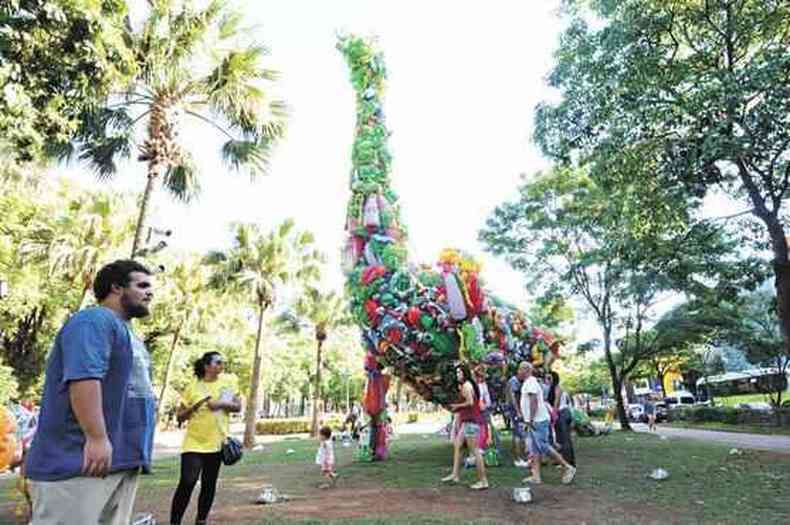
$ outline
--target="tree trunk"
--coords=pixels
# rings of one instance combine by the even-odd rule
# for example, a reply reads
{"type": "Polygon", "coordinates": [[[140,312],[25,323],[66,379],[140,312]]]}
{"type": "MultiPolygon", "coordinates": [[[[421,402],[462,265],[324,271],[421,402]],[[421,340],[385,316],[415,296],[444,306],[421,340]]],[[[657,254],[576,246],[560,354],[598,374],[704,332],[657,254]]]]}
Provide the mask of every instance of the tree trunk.
{"type": "Polygon", "coordinates": [[[250,384],[249,396],[245,418],[244,446],[250,448],[254,446],[255,428],[259,403],[259,394],[260,372],[262,358],[261,353],[261,342],[263,327],[264,315],[266,308],[263,303],[259,303],[259,318],[253,362],[253,366],[250,384]]]}
{"type": "Polygon", "coordinates": [[[349,378],[346,382],[346,414],[351,413],[350,394],[350,383],[351,379],[349,376],[349,378]]]}
{"type": "Polygon", "coordinates": [[[146,225],[150,202],[156,180],[159,174],[157,166],[153,163],[149,161],[148,168],[148,173],[146,186],[144,192],[140,206],[140,210],[136,227],[131,256],[133,260],[136,256],[138,251],[142,248],[141,244],[144,230],[146,225]]]}
{"type": "Polygon", "coordinates": [[[171,345],[171,347],[166,366],[164,375],[157,406],[156,413],[155,425],[159,424],[161,416],[161,411],[163,407],[165,396],[169,383],[175,353],[182,329],[186,321],[186,315],[181,321],[175,331],[171,345]]]}
{"type": "Polygon", "coordinates": [[[664,384],[664,380],[665,374],[660,368],[661,367],[656,367],[655,372],[656,370],[657,377],[661,391],[662,395],[662,397],[666,397],[666,389],[664,384]]]}
{"type": "Polygon", "coordinates": [[[777,297],[777,312],[781,325],[786,345],[789,344],[790,338],[790,264],[786,261],[780,263],[774,260],[775,278],[775,286],[777,297]]]}
{"type": "Polygon", "coordinates": [[[94,278],[95,276],[92,275],[83,277],[83,285],[81,294],[78,302],[76,303],[75,308],[70,315],[79,311],[84,308],[87,298],[89,290],[91,289],[94,278]]]}
{"type": "Polygon", "coordinates": [[[627,418],[622,395],[622,383],[624,378],[619,376],[611,351],[611,334],[609,329],[604,328],[604,348],[606,361],[609,369],[616,402],[617,414],[621,424],[621,429],[625,431],[631,431],[632,429],[627,418]]]}
{"type": "Polygon", "coordinates": [[[319,402],[321,394],[321,374],[322,350],[323,338],[317,337],[316,371],[314,392],[312,420],[311,427],[311,436],[315,437],[318,433],[318,422],[319,402]]]}

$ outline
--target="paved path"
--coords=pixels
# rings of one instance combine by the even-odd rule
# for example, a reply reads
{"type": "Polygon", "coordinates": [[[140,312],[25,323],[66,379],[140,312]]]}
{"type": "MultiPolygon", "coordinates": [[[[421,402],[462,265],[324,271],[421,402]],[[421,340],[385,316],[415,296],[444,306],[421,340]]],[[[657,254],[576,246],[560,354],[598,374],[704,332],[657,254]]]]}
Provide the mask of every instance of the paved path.
{"type": "MultiPolygon", "coordinates": [[[[719,443],[739,448],[771,451],[790,454],[790,436],[766,435],[707,430],[687,429],[663,426],[659,424],[656,433],[667,438],[677,438],[697,440],[719,443]]],[[[632,423],[632,428],[639,432],[647,432],[647,424],[632,423]]]]}

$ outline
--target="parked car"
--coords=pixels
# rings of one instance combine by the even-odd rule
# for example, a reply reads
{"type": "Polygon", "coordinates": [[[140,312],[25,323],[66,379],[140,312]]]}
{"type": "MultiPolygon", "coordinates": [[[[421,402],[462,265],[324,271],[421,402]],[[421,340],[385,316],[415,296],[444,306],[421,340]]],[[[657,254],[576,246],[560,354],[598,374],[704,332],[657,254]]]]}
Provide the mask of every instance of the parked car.
{"type": "Polygon", "coordinates": [[[645,420],[644,408],[642,404],[637,403],[633,403],[628,405],[627,412],[628,417],[630,421],[635,421],[640,422],[645,420]]]}
{"type": "Polygon", "coordinates": [[[666,421],[668,412],[666,403],[662,402],[656,402],[655,405],[656,422],[666,421]]]}

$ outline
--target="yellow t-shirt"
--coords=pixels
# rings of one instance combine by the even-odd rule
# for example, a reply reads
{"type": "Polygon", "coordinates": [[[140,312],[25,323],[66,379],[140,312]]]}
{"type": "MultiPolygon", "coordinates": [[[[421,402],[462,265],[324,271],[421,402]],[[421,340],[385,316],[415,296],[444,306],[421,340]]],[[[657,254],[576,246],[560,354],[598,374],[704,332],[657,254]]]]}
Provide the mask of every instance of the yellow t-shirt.
{"type": "MultiPolygon", "coordinates": [[[[187,428],[182,447],[182,452],[191,452],[210,453],[220,451],[223,438],[229,434],[229,418],[227,412],[223,410],[212,412],[205,403],[192,416],[187,423],[187,428]]],[[[220,376],[216,381],[208,382],[197,380],[188,386],[182,394],[181,401],[185,406],[190,407],[208,395],[215,401],[220,400],[223,396],[230,397],[238,395],[236,385],[232,378],[225,376],[220,376]]]]}

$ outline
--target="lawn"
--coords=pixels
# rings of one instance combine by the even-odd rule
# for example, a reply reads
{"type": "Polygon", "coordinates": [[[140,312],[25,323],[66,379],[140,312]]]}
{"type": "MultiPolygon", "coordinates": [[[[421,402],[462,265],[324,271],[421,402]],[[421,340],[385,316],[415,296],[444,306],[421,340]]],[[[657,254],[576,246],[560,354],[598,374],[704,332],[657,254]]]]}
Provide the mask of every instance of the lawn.
{"type": "MultiPolygon", "coordinates": [[[[351,449],[337,447],[340,478],[335,489],[319,490],[320,477],[314,464],[315,443],[305,439],[283,439],[258,452],[248,453],[241,464],[224,468],[212,516],[216,523],[261,524],[314,523],[384,524],[539,523],[549,520],[553,523],[790,523],[790,499],[785,496],[790,476],[790,455],[754,452],[730,456],[728,447],[701,442],[661,439],[654,435],[618,432],[606,437],[576,439],[580,469],[573,486],[560,486],[558,469],[546,467],[544,485],[534,488],[535,502],[526,506],[513,503],[510,498],[512,488],[519,485],[525,471],[507,466],[490,469],[491,490],[479,494],[465,487],[474,480],[473,469],[465,470],[461,486],[443,486],[437,481],[448,472],[451,450],[447,441],[435,435],[403,435],[393,443],[391,460],[380,463],[353,463],[351,449]],[[289,502],[264,507],[252,504],[263,483],[270,483],[292,498],[289,502]],[[650,471],[658,466],[670,471],[669,479],[658,482],[647,477],[650,471]]],[[[157,461],[153,475],[144,477],[138,493],[137,510],[154,513],[159,523],[167,523],[168,508],[178,473],[178,458],[157,461]]],[[[13,522],[9,505],[0,504],[0,522],[13,522]]],[[[0,501],[8,501],[10,481],[0,481],[0,501]]],[[[193,523],[192,508],[183,523],[193,523]]]]}
{"type": "Polygon", "coordinates": [[[725,397],[715,397],[714,402],[716,406],[729,406],[734,407],[739,404],[744,403],[770,403],[768,396],[761,394],[742,394],[740,395],[736,395],[725,397]]]}

